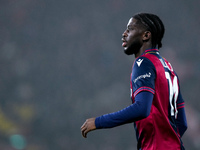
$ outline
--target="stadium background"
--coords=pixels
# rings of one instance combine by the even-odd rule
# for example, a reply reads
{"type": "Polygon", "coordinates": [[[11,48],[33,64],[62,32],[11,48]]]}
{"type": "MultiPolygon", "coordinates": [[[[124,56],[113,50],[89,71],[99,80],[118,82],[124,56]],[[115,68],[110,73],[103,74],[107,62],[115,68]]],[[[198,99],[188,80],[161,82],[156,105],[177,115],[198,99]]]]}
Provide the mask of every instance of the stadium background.
{"type": "Polygon", "coordinates": [[[161,17],[165,25],[166,33],[163,42],[163,47],[161,50],[161,54],[170,61],[178,74],[181,82],[182,95],[184,96],[188,123],[188,129],[183,138],[186,149],[195,150],[200,149],[200,107],[199,98],[200,80],[199,76],[200,72],[200,35],[199,24],[200,26],[199,9],[200,1],[196,0],[190,1],[184,0],[168,1],[150,0],[152,1],[142,0],[138,1],[134,0],[103,0],[99,1],[87,0],[12,0],[1,0],[0,3],[0,150],[79,150],[83,149],[90,150],[119,150],[124,149],[129,150],[136,149],[136,144],[135,133],[131,123],[111,130],[100,130],[89,134],[87,139],[83,139],[80,131],[80,127],[86,118],[97,116],[124,108],[130,104],[129,91],[129,78],[134,57],[124,55],[121,45],[121,36],[127,25],[129,18],[134,14],[138,12],[149,12],[154,13],[161,17]]]}

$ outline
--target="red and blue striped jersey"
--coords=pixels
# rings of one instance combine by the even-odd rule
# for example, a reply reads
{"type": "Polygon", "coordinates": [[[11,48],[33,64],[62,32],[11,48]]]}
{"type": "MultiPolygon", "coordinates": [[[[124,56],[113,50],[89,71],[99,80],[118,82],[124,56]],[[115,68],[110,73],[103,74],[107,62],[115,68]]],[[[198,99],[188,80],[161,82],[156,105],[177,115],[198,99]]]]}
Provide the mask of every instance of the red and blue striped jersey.
{"type": "Polygon", "coordinates": [[[148,117],[134,122],[135,127],[138,141],[138,149],[145,150],[173,150],[184,149],[181,139],[181,137],[187,128],[179,127],[179,122],[186,122],[185,114],[184,109],[184,102],[181,95],[178,77],[177,75],[168,61],[160,56],[157,49],[151,49],[145,51],[142,55],[135,60],[132,71],[131,76],[131,95],[132,101],[134,104],[136,95],[141,92],[146,91],[154,94],[150,113],[148,117]],[[179,110],[182,111],[183,115],[179,115],[179,110]]]}

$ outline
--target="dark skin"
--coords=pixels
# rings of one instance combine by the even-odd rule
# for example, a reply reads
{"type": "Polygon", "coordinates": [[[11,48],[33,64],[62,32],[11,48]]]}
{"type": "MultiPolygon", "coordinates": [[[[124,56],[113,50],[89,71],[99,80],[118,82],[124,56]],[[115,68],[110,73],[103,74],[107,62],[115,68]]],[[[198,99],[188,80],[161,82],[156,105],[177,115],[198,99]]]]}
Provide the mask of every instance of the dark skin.
{"type": "MultiPolygon", "coordinates": [[[[122,35],[122,42],[123,40],[122,46],[124,47],[124,51],[127,55],[131,55],[134,54],[136,59],[138,57],[147,49],[148,49],[152,48],[151,39],[151,32],[146,29],[145,28],[144,26],[135,19],[131,17],[127,25],[127,28],[122,35]]],[[[88,138],[87,137],[88,132],[95,130],[96,130],[95,121],[96,118],[88,118],[81,127],[81,132],[83,137],[86,138],[88,138]]]]}

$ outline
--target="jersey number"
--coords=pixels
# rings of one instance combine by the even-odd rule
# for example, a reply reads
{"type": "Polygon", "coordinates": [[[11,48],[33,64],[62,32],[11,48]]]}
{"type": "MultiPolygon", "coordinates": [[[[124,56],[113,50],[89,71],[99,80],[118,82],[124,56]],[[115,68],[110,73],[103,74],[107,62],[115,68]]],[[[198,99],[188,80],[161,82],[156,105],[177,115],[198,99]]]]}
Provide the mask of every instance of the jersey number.
{"type": "Polygon", "coordinates": [[[178,91],[179,93],[178,87],[178,83],[177,78],[178,77],[174,76],[173,81],[173,83],[170,76],[170,73],[169,72],[165,72],[165,75],[168,81],[169,87],[169,99],[171,110],[171,116],[175,116],[173,117],[177,118],[177,113],[178,113],[177,109],[177,105],[176,103],[178,96],[178,91]]]}

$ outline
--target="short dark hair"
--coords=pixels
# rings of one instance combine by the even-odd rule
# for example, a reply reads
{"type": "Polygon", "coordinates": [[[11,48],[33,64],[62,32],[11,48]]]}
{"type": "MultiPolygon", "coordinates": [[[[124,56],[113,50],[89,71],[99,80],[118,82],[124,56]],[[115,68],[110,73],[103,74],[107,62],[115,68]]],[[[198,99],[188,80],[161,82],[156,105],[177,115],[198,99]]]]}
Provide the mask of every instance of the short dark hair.
{"type": "Polygon", "coordinates": [[[151,32],[152,36],[152,48],[156,48],[158,45],[158,49],[162,47],[162,39],[164,35],[165,30],[164,25],[160,18],[156,15],[149,13],[139,13],[135,15],[132,17],[144,25],[147,29],[148,30],[151,32]]]}

